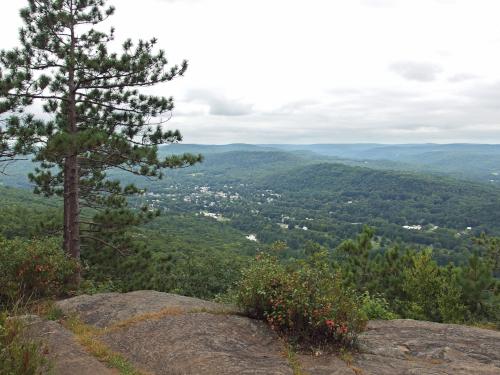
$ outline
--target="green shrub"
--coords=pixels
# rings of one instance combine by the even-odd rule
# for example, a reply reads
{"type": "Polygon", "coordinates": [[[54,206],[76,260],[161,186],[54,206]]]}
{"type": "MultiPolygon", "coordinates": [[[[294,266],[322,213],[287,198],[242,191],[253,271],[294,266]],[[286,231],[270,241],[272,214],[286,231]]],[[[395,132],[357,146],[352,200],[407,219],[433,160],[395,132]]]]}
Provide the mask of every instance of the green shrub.
{"type": "Polygon", "coordinates": [[[442,284],[440,269],[436,262],[432,258],[432,252],[429,248],[412,256],[412,265],[403,271],[404,278],[403,283],[403,288],[408,298],[407,308],[405,312],[406,316],[413,319],[439,321],[440,319],[438,303],[437,303],[442,284]]]}
{"type": "Polygon", "coordinates": [[[458,281],[458,277],[453,267],[442,268],[441,276],[442,284],[437,297],[437,303],[441,321],[445,323],[451,323],[462,324],[466,321],[467,315],[467,310],[465,305],[463,302],[463,293],[458,281]]]}
{"type": "Polygon", "coordinates": [[[405,317],[421,320],[428,320],[447,323],[462,323],[467,320],[467,310],[463,300],[463,290],[458,279],[458,270],[451,265],[444,267],[439,267],[436,262],[432,259],[432,251],[428,249],[413,255],[411,265],[403,270],[403,274],[404,278],[403,283],[403,289],[406,294],[406,299],[403,312],[405,317]]]}
{"type": "Polygon", "coordinates": [[[236,301],[250,316],[266,320],[273,329],[285,337],[291,342],[304,347],[331,345],[350,346],[354,344],[358,333],[363,329],[366,321],[358,307],[358,303],[351,290],[344,288],[340,276],[331,270],[328,264],[326,252],[321,251],[312,255],[307,262],[296,262],[287,267],[278,261],[276,257],[262,253],[257,256],[255,261],[243,272],[243,276],[236,288],[236,301]]]}
{"type": "Polygon", "coordinates": [[[360,297],[361,305],[361,310],[367,319],[372,320],[378,319],[382,320],[386,320],[397,319],[399,316],[390,310],[389,304],[385,298],[381,296],[376,295],[372,295],[368,292],[366,292],[360,297]]]}
{"type": "Polygon", "coordinates": [[[79,288],[77,292],[80,295],[84,294],[91,295],[102,293],[117,292],[122,292],[122,290],[111,280],[104,281],[100,282],[92,280],[82,280],[79,288]]]}
{"type": "Polygon", "coordinates": [[[34,342],[22,337],[24,326],[18,319],[8,319],[7,313],[0,313],[0,374],[5,375],[36,375],[47,374],[48,366],[46,359],[42,355],[40,346],[34,342]]]}
{"type": "Polygon", "coordinates": [[[68,258],[61,249],[59,241],[54,239],[36,240],[7,240],[0,238],[0,303],[8,303],[12,301],[25,300],[29,298],[37,298],[58,296],[64,294],[71,288],[70,282],[78,266],[77,262],[68,258]]]}

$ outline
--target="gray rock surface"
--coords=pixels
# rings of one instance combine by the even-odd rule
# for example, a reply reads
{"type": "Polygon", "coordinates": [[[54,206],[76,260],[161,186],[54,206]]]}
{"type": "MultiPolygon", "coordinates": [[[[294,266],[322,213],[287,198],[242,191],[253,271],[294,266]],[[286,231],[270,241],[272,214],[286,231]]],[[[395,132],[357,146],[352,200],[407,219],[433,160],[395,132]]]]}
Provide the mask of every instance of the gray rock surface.
{"type": "Polygon", "coordinates": [[[86,352],[84,348],[77,342],[76,342],[72,333],[64,328],[57,322],[43,320],[36,316],[28,316],[23,319],[30,338],[43,343],[44,348],[43,352],[48,358],[52,365],[51,371],[57,375],[116,375],[116,372],[110,369],[86,352]]]}
{"type": "MultiPolygon", "coordinates": [[[[91,296],[81,296],[59,302],[58,306],[67,313],[77,313],[85,323],[101,328],[105,327],[100,339],[112,349],[128,358],[132,364],[153,374],[221,374],[293,374],[292,369],[284,355],[284,346],[273,332],[263,323],[233,314],[230,308],[210,302],[164,293],[141,291],[124,294],[110,293],[91,296]]],[[[500,332],[470,327],[409,320],[370,321],[367,331],[360,336],[360,351],[352,355],[352,360],[345,361],[334,355],[298,356],[304,375],[495,375],[500,375],[500,332]]]]}
{"type": "Polygon", "coordinates": [[[316,357],[300,356],[304,371],[311,375],[338,375],[342,374],[387,375],[500,375],[500,332],[458,325],[446,324],[409,320],[393,320],[391,321],[372,321],[368,323],[367,331],[360,335],[360,344],[359,353],[353,354],[353,360],[350,365],[340,364],[338,359],[330,355],[316,357]]]}
{"type": "Polygon", "coordinates": [[[283,352],[283,346],[274,334],[263,323],[238,316],[204,313],[193,313],[184,315],[166,316],[158,320],[144,321],[105,335],[102,340],[115,351],[123,354],[135,365],[155,374],[198,374],[209,375],[260,374],[293,375],[283,352]]]}
{"type": "Polygon", "coordinates": [[[170,310],[170,314],[179,313],[185,313],[193,311],[202,311],[221,312],[231,310],[226,306],[211,302],[189,297],[172,294],[153,291],[135,291],[128,293],[107,293],[92,295],[83,295],[57,302],[56,305],[66,314],[71,314],[76,313],[83,322],[100,328],[109,327],[119,322],[145,314],[158,312],[164,310],[170,310]]]}
{"type": "Polygon", "coordinates": [[[392,321],[374,321],[369,323],[367,332],[361,336],[361,355],[355,361],[355,365],[365,370],[365,374],[378,374],[382,373],[393,374],[449,374],[500,375],[500,332],[458,325],[408,320],[394,320],[392,321]]]}
{"type": "Polygon", "coordinates": [[[110,328],[99,338],[113,350],[124,355],[137,367],[155,374],[202,374],[207,375],[260,374],[293,375],[288,363],[282,352],[284,348],[278,337],[261,322],[232,314],[235,310],[226,306],[193,298],[171,294],[148,291],[140,291],[123,294],[109,293],[90,296],[85,295],[58,302],[57,306],[67,314],[77,314],[84,323],[100,328],[110,328]]]}

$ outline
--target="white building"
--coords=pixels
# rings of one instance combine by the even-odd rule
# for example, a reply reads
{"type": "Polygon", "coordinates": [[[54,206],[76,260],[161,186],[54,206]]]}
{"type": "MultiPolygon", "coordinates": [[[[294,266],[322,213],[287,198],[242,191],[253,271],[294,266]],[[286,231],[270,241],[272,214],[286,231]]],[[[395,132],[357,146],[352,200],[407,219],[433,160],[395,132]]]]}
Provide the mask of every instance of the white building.
{"type": "Polygon", "coordinates": [[[247,235],[246,238],[247,239],[251,241],[258,242],[257,238],[255,234],[249,234],[251,235],[247,235]]]}
{"type": "Polygon", "coordinates": [[[411,230],[418,230],[418,231],[422,230],[422,226],[420,225],[407,225],[403,226],[404,229],[411,230]]]}

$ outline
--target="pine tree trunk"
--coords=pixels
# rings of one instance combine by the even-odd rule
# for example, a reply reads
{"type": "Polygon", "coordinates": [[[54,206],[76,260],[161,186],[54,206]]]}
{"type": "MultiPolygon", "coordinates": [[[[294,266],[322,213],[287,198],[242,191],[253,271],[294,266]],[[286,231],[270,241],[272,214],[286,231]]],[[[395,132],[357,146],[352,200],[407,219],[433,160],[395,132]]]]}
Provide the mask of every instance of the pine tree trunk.
{"type": "MultiPolygon", "coordinates": [[[[80,207],[79,203],[80,195],[80,188],[79,184],[80,180],[78,153],[79,148],[77,139],[78,129],[77,123],[76,100],[75,65],[75,61],[76,39],[73,24],[71,28],[71,49],[68,67],[68,132],[70,135],[70,155],[66,158],[65,171],[65,212],[67,223],[67,232],[65,238],[66,252],[75,260],[80,260],[80,207]]],[[[80,272],[75,273],[75,283],[77,287],[80,282],[80,272]]],[[[73,3],[71,3],[71,12],[73,12],[73,3]]]]}
{"type": "Polygon", "coordinates": [[[68,198],[69,213],[68,218],[68,250],[72,258],[79,260],[80,258],[80,218],[79,195],[79,168],[76,154],[68,158],[69,175],[68,180],[69,193],[68,198]]]}
{"type": "Polygon", "coordinates": [[[68,158],[66,157],[64,161],[64,168],[63,173],[64,177],[63,194],[64,209],[63,230],[63,248],[67,254],[70,254],[69,235],[70,219],[69,210],[70,212],[69,205],[69,172],[70,168],[69,167],[68,158]]]}
{"type": "MultiPolygon", "coordinates": [[[[64,169],[64,249],[66,253],[74,259],[78,261],[80,260],[80,218],[79,195],[79,167],[77,157],[75,154],[66,158],[64,169]]],[[[75,288],[79,287],[81,280],[80,270],[78,269],[73,276],[71,283],[75,288]]]]}

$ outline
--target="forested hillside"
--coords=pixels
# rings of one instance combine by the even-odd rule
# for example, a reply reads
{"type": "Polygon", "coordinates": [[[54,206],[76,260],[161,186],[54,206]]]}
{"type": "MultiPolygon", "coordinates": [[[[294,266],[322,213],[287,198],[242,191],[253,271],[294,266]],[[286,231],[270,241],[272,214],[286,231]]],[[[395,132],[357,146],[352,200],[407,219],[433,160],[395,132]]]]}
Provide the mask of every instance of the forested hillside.
{"type": "MultiPolygon", "coordinates": [[[[174,291],[181,294],[210,298],[224,291],[229,285],[237,280],[239,270],[257,251],[256,244],[246,239],[243,233],[231,227],[204,217],[198,217],[192,214],[166,213],[129,232],[131,241],[127,249],[123,251],[87,240],[82,250],[82,257],[87,267],[84,275],[93,281],[92,288],[109,288],[116,290],[154,289],[174,291]]],[[[34,238],[57,237],[61,235],[62,206],[60,201],[43,199],[25,190],[0,187],[0,237],[10,240],[17,238],[29,239],[34,238]]]]}
{"type": "MultiPolygon", "coordinates": [[[[211,297],[222,292],[238,278],[238,270],[260,249],[267,248],[277,241],[284,241],[286,248],[280,256],[302,258],[312,242],[333,250],[346,239],[355,237],[366,224],[375,229],[374,252],[382,253],[396,245],[405,248],[432,248],[434,258],[441,264],[465,264],[472,253],[481,250],[472,239],[482,234],[499,235],[500,190],[494,186],[440,176],[413,172],[387,171],[343,164],[334,159],[307,151],[293,152],[247,145],[209,146],[187,145],[174,145],[160,149],[162,154],[190,152],[195,153],[204,152],[205,162],[187,169],[174,170],[161,180],[144,180],[140,177],[113,171],[109,174],[126,184],[135,183],[145,190],[143,194],[130,199],[130,207],[138,209],[144,206],[152,213],[157,209],[161,215],[147,220],[137,228],[128,229],[127,240],[109,240],[128,243],[126,258],[116,257],[117,250],[102,243],[86,240],[81,254],[89,266],[88,273],[99,286],[110,282],[121,291],[145,288],[176,291],[188,295],[211,297]]],[[[62,205],[57,199],[47,199],[31,194],[25,175],[33,167],[27,160],[9,167],[8,175],[1,177],[2,184],[20,186],[26,189],[2,187],[0,227],[2,235],[7,238],[58,235],[61,230],[62,205]]]]}
{"type": "MultiPolygon", "coordinates": [[[[134,183],[146,189],[145,195],[132,199],[131,204],[137,207],[146,203],[152,209],[160,209],[171,214],[179,213],[194,218],[206,215],[202,220],[237,230],[237,236],[242,243],[249,243],[245,236],[254,235],[261,245],[280,240],[286,241],[292,253],[296,253],[309,240],[334,248],[344,239],[356,235],[363,224],[375,227],[382,248],[397,243],[404,245],[431,246],[440,262],[464,262],[471,247],[470,239],[482,233],[499,235],[500,190],[492,185],[415,172],[387,171],[338,163],[337,159],[311,152],[340,149],[343,156],[352,156],[356,153],[379,156],[384,148],[384,155],[397,155],[397,147],[366,145],[312,147],[309,151],[279,151],[275,148],[237,144],[223,146],[173,145],[160,149],[162,155],[181,153],[204,153],[204,162],[191,168],[171,171],[164,179],[144,181],[141,177],[112,171],[110,176],[126,183],[134,183]]],[[[30,188],[25,176],[32,167],[29,161],[23,161],[8,170],[9,175],[2,177],[2,184],[30,188]]],[[[406,155],[420,155],[421,150],[428,151],[429,146],[416,147],[400,146],[406,155]]],[[[470,146],[477,152],[489,153],[496,149],[488,146],[470,146]]],[[[222,241],[222,236],[214,235],[222,241]]]]}
{"type": "Polygon", "coordinates": [[[443,227],[462,229],[472,227],[478,230],[498,233],[497,222],[500,205],[500,190],[486,186],[449,179],[405,173],[378,171],[366,168],[349,167],[339,164],[327,164],[323,163],[299,168],[283,173],[278,173],[265,179],[264,185],[279,192],[291,192],[290,200],[302,200],[309,195],[309,206],[315,200],[324,205],[331,204],[329,210],[331,215],[364,222],[379,218],[385,219],[389,222],[401,225],[419,224],[424,225],[434,224],[443,227]]]}
{"type": "Polygon", "coordinates": [[[500,145],[450,144],[419,144],[397,145],[367,144],[324,144],[322,145],[272,145],[272,147],[289,151],[306,151],[313,152],[319,155],[328,156],[342,159],[346,164],[365,165],[373,168],[398,170],[440,174],[478,182],[491,183],[496,185],[500,184],[500,145]]]}
{"type": "Polygon", "coordinates": [[[439,176],[409,172],[385,171],[337,163],[327,157],[312,153],[258,150],[251,146],[217,146],[175,145],[168,148],[169,152],[199,152],[205,150],[205,161],[201,164],[185,170],[171,171],[164,180],[150,182],[146,187],[148,191],[143,197],[135,199],[135,204],[147,203],[153,208],[160,208],[169,212],[180,212],[206,216],[221,221],[247,235],[254,234],[259,242],[267,244],[284,239],[292,252],[298,251],[308,239],[333,248],[345,238],[354,236],[365,223],[375,227],[383,247],[395,243],[423,246],[432,246],[441,262],[463,261],[471,247],[470,238],[481,233],[498,234],[498,210],[500,191],[493,186],[439,176]],[[239,147],[243,147],[251,151],[234,151],[239,147]]]}

